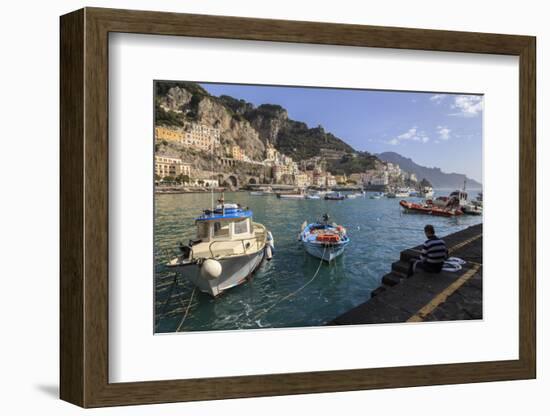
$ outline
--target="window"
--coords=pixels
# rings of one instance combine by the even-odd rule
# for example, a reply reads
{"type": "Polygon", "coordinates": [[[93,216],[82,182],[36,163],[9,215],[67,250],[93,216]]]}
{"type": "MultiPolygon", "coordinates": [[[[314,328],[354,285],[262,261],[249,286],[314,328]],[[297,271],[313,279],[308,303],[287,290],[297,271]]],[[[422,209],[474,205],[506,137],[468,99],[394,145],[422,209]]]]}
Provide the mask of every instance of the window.
{"type": "Polygon", "coordinates": [[[209,236],[209,224],[206,222],[198,222],[197,225],[197,237],[200,239],[207,239],[209,236]]]}
{"type": "Polygon", "coordinates": [[[241,234],[248,233],[248,219],[246,219],[244,220],[239,222],[235,222],[234,225],[234,233],[237,234],[241,234]]]}
{"type": "Polygon", "coordinates": [[[228,237],[229,235],[229,223],[215,222],[214,225],[214,236],[217,237],[228,237]]]}

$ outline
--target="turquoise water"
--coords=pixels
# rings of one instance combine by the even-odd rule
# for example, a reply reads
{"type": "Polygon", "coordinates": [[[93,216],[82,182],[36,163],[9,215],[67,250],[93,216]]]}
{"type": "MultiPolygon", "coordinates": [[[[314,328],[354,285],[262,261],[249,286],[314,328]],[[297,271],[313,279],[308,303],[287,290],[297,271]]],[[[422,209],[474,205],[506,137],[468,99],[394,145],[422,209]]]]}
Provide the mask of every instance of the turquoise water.
{"type": "MultiPolygon", "coordinates": [[[[400,251],[424,242],[423,226],[428,223],[434,224],[437,233],[442,236],[481,222],[481,217],[464,216],[456,218],[443,218],[401,213],[398,199],[383,198],[378,200],[362,197],[340,201],[310,200],[282,200],[272,196],[251,196],[246,192],[225,193],[225,201],[239,203],[252,209],[254,213],[254,221],[264,224],[273,234],[275,242],[274,260],[263,264],[250,282],[229,290],[216,300],[196,290],[188,312],[187,310],[194,286],[181,275],[176,275],[163,265],[178,253],[178,244],[195,237],[194,218],[211,205],[211,194],[155,195],[155,312],[156,332],[174,332],[181,324],[180,330],[184,331],[311,326],[321,325],[368,299],[372,290],[379,286],[382,276],[390,271],[391,263],[398,260],[400,251]],[[345,226],[351,241],[343,255],[331,264],[322,264],[315,279],[295,295],[286,299],[284,297],[299,289],[311,279],[319,267],[319,260],[308,255],[296,240],[302,223],[313,221],[327,212],[334,221],[345,226]]],[[[449,194],[449,190],[436,192],[436,196],[449,194]]]]}

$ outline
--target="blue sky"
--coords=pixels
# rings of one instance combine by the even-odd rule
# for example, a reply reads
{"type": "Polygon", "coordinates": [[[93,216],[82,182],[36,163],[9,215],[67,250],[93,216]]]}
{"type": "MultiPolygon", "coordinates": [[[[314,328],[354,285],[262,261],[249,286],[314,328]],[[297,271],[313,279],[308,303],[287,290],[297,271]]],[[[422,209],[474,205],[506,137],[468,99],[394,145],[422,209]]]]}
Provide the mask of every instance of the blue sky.
{"type": "Polygon", "coordinates": [[[364,150],[374,153],[393,151],[410,158],[420,165],[440,167],[444,172],[465,173],[468,177],[482,181],[482,124],[483,96],[454,94],[337,89],[200,83],[208,92],[216,96],[224,94],[259,105],[264,103],[277,104],[287,109],[291,119],[306,122],[311,128],[320,125],[358,150],[364,150]]]}

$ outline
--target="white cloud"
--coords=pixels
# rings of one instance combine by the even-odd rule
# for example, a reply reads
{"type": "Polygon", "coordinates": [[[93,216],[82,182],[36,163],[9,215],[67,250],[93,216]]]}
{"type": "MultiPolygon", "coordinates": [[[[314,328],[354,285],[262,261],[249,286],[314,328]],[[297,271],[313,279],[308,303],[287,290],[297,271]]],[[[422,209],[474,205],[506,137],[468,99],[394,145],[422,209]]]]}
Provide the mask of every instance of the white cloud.
{"type": "Polygon", "coordinates": [[[429,99],[437,104],[439,104],[444,100],[446,96],[443,94],[434,94],[436,95],[432,95],[429,99]]]}
{"type": "Polygon", "coordinates": [[[454,102],[451,106],[451,108],[459,111],[450,115],[454,116],[471,117],[475,117],[480,114],[483,109],[483,99],[481,96],[473,95],[459,95],[454,98],[454,102]]]}
{"type": "Polygon", "coordinates": [[[415,126],[405,132],[391,139],[386,143],[393,145],[397,145],[404,141],[414,141],[423,143],[427,143],[430,139],[423,131],[419,131],[417,127],[415,126]]]}
{"type": "Polygon", "coordinates": [[[448,128],[444,126],[437,126],[437,128],[436,128],[439,139],[445,141],[450,139],[451,137],[451,129],[448,128]]]}

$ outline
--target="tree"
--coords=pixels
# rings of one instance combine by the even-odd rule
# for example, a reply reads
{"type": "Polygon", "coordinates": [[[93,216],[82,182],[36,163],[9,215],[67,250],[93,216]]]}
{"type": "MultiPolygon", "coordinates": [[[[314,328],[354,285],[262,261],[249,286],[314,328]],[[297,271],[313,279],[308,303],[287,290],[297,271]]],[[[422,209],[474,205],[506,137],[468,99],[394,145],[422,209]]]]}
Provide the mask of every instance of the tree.
{"type": "Polygon", "coordinates": [[[179,174],[175,179],[176,182],[182,184],[190,183],[189,182],[190,180],[188,175],[183,174],[179,174]]]}
{"type": "Polygon", "coordinates": [[[155,181],[160,181],[162,178],[157,174],[154,175],[155,181]]]}
{"type": "Polygon", "coordinates": [[[166,183],[171,183],[175,182],[175,178],[172,176],[166,176],[161,180],[166,183]]]}

